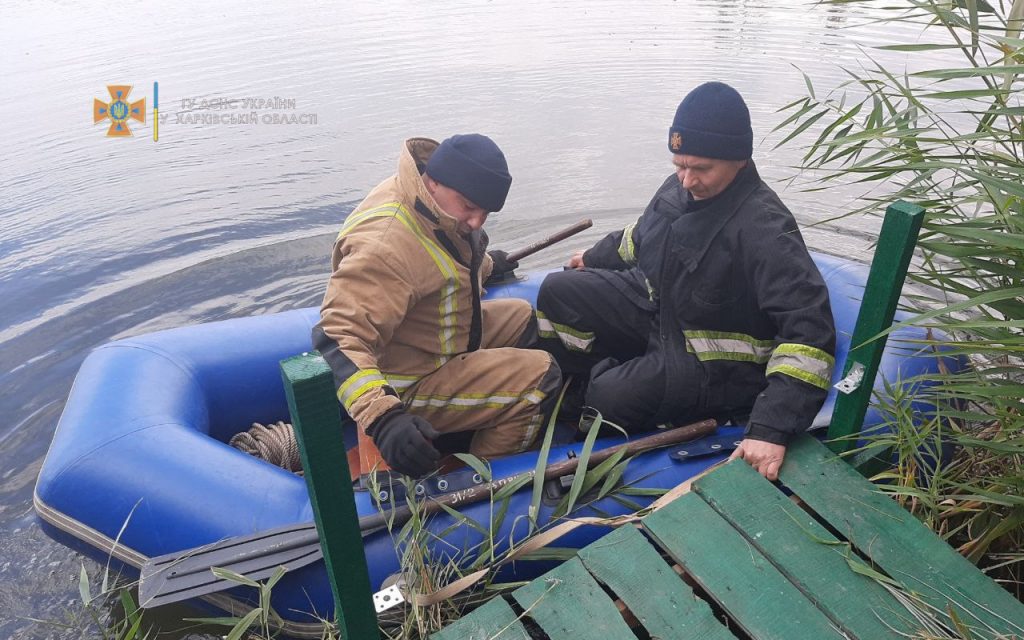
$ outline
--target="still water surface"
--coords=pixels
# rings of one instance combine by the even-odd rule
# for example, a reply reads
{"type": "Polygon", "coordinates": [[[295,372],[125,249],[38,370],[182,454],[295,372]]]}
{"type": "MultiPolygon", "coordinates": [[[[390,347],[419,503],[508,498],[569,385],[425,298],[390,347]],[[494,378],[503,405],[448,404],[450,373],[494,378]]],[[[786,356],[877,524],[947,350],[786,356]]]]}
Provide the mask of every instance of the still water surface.
{"type": "MultiPolygon", "coordinates": [[[[805,225],[829,220],[849,193],[806,194],[784,183],[801,154],[795,146],[774,150],[778,108],[805,94],[801,68],[814,78],[819,94],[845,80],[839,65],[857,67],[865,57],[860,47],[915,40],[918,33],[879,26],[850,6],[825,7],[803,0],[608,2],[479,1],[355,3],[194,2],[109,5],[32,1],[5,4],[0,21],[0,65],[4,98],[0,103],[0,520],[0,637],[84,637],[86,633],[29,620],[63,621],[77,601],[80,557],[42,536],[31,508],[32,487],[77,368],[91,348],[116,338],[176,326],[319,304],[328,270],[332,234],[366,190],[391,173],[403,138],[480,131],[493,137],[505,150],[515,182],[505,209],[487,223],[495,247],[518,248],[586,215],[596,226],[575,244],[582,247],[632,220],[670,170],[665,133],[680,98],[702,80],[723,79],[744,93],[753,114],[758,166],[805,225]],[[130,123],[134,138],[107,138],[105,125],[92,123],[93,98],[108,100],[107,84],[133,84],[130,100],[147,99],[147,124],[130,123]],[[152,140],[153,81],[159,82],[159,141],[152,140]],[[231,124],[231,115],[255,117],[256,123],[231,124]]],[[[806,230],[807,243],[818,250],[864,259],[877,220],[847,219],[806,230]]],[[[527,260],[526,269],[559,264],[573,246],[562,246],[527,260]]],[[[894,65],[904,64],[899,54],[873,53],[894,65]]]]}

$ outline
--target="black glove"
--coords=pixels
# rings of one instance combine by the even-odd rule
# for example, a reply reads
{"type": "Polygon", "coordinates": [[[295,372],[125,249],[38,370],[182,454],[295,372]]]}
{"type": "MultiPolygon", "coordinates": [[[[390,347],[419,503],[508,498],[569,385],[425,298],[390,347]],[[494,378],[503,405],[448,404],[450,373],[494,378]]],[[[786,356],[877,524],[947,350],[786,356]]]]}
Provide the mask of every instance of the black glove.
{"type": "Polygon", "coordinates": [[[367,430],[385,461],[394,471],[414,477],[419,477],[425,475],[436,468],[441,455],[432,445],[432,441],[441,434],[426,420],[397,408],[389,411],[378,418],[367,430]]]}
{"type": "Polygon", "coordinates": [[[492,250],[487,253],[493,259],[493,269],[485,284],[496,282],[502,280],[519,266],[519,262],[515,260],[510,260],[507,252],[500,250],[492,250]]]}

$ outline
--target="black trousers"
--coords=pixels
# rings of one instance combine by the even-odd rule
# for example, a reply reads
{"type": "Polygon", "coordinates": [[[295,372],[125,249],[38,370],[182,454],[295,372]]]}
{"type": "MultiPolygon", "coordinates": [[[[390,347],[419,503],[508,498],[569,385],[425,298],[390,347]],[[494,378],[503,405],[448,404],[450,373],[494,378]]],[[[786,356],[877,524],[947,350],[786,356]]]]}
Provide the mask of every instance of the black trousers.
{"type": "Polygon", "coordinates": [[[551,273],[541,285],[537,301],[540,335],[539,346],[553,355],[564,373],[589,379],[584,402],[602,413],[602,417],[630,431],[644,431],[658,426],[683,424],[702,417],[703,370],[696,358],[686,352],[681,334],[675,341],[662,338],[656,304],[649,299],[645,280],[638,270],[626,271],[583,269],[551,273]]]}

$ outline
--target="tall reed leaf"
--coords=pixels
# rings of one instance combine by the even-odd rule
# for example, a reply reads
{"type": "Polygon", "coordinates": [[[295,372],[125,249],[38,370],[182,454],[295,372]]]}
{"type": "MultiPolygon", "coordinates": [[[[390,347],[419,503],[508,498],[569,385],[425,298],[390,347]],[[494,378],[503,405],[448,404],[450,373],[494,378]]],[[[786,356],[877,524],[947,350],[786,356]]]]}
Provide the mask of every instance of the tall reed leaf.
{"type": "Polygon", "coordinates": [[[918,379],[893,382],[876,398],[880,410],[889,416],[888,428],[870,436],[866,449],[896,451],[895,468],[883,473],[883,487],[974,561],[998,567],[1004,586],[1024,597],[1024,502],[1024,468],[1024,400],[1024,142],[1024,104],[1021,100],[1024,70],[1024,0],[1001,1],[865,0],[855,3],[827,0],[822,4],[847,4],[883,23],[920,26],[920,43],[903,38],[876,48],[905,53],[912,62],[904,68],[882,64],[868,56],[860,69],[843,69],[849,79],[827,94],[806,77],[807,95],[787,98],[777,130],[784,144],[805,143],[801,169],[816,172],[804,188],[817,192],[836,182],[869,187],[847,210],[834,212],[834,217],[879,213],[897,197],[919,203],[929,211],[910,278],[931,293],[904,298],[913,315],[896,326],[919,325],[935,331],[917,345],[936,354],[955,355],[971,365],[918,379]]]}

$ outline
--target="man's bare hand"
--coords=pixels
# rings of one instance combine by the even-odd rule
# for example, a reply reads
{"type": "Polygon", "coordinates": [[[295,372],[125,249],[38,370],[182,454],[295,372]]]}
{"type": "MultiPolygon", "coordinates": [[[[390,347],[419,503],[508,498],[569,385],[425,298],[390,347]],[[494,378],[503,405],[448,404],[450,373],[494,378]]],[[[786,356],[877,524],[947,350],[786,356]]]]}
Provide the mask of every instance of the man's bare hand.
{"type": "Polygon", "coordinates": [[[583,256],[585,252],[584,250],[577,250],[571,257],[568,262],[566,266],[571,269],[579,269],[584,267],[583,256]]]}
{"type": "Polygon", "coordinates": [[[783,461],[786,450],[786,446],[748,438],[743,440],[730,456],[730,460],[738,458],[744,459],[756,470],[768,479],[773,481],[778,478],[778,472],[783,461]]]}

